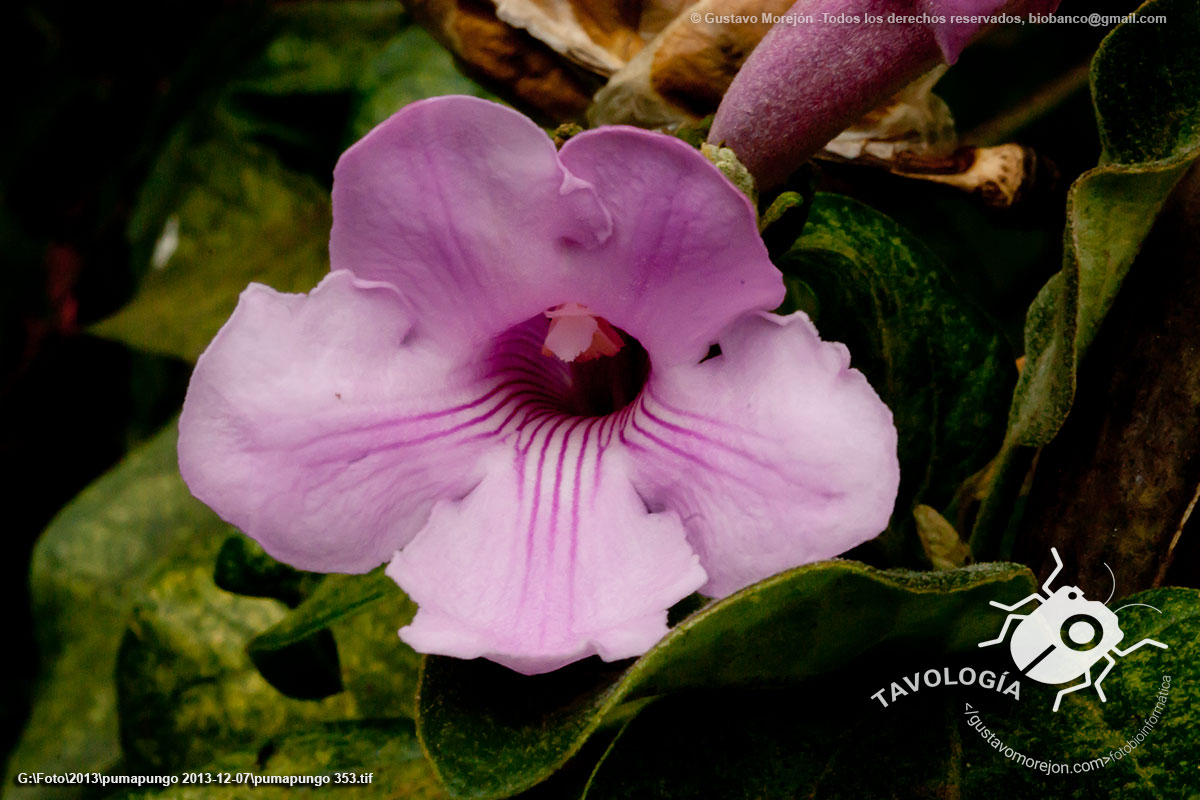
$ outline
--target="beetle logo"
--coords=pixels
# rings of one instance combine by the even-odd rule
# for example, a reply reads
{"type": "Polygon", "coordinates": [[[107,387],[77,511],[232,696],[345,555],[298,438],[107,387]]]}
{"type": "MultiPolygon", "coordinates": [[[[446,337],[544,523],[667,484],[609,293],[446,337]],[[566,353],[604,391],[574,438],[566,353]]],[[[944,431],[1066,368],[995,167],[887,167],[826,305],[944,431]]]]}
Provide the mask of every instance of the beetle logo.
{"type": "Polygon", "coordinates": [[[1019,620],[1010,642],[1010,651],[1016,665],[1023,675],[1044,684],[1059,685],[1083,678],[1082,682],[1062,689],[1056,697],[1052,710],[1057,713],[1064,695],[1092,686],[1102,703],[1107,701],[1101,683],[1115,665],[1114,654],[1123,657],[1146,645],[1167,649],[1167,644],[1151,639],[1144,639],[1123,650],[1116,645],[1125,637],[1119,626],[1116,612],[1136,604],[1130,604],[1112,611],[1103,602],[1086,600],[1078,587],[1062,587],[1051,591],[1051,584],[1064,566],[1054,547],[1050,550],[1057,565],[1042,587],[1045,596],[1035,593],[1010,606],[991,600],[991,605],[1011,613],[1033,601],[1040,605],[1030,614],[1009,613],[997,638],[979,643],[979,648],[1003,643],[1012,623],[1019,620]],[[1096,678],[1092,680],[1092,669],[1102,660],[1107,662],[1096,678]]]}

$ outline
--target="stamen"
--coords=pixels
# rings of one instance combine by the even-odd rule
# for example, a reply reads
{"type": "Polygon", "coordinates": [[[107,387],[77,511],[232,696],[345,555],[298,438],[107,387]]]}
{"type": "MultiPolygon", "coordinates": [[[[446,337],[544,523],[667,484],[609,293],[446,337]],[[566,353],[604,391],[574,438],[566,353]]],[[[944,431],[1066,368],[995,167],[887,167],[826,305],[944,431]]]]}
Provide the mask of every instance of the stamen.
{"type": "Polygon", "coordinates": [[[542,350],[543,355],[556,356],[565,362],[587,361],[604,356],[612,356],[619,352],[624,344],[622,337],[608,321],[591,313],[586,307],[576,303],[566,303],[543,312],[551,321],[542,350]]]}

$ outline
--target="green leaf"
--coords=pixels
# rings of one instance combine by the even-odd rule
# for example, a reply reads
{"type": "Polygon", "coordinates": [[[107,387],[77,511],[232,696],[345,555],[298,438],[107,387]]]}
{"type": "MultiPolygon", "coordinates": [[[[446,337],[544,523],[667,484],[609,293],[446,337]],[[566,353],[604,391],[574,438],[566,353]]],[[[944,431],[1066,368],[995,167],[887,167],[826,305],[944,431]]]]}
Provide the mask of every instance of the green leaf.
{"type": "Polygon", "coordinates": [[[281,602],[232,594],[215,587],[208,563],[168,569],[147,591],[136,607],[120,651],[117,674],[122,741],[126,757],[137,766],[172,771],[195,768],[223,752],[244,748],[259,738],[313,722],[384,716],[411,716],[418,656],[398,639],[395,631],[411,617],[412,605],[399,590],[386,591],[375,576],[330,576],[291,614],[281,602]],[[375,605],[359,602],[358,613],[316,613],[326,598],[355,594],[355,581],[373,587],[375,605]],[[265,632],[270,648],[253,649],[249,644],[265,632]],[[304,627],[319,617],[321,624],[304,627]]]}
{"type": "Polygon", "coordinates": [[[452,55],[419,26],[412,23],[397,2],[307,3],[286,4],[275,11],[280,33],[243,77],[232,83],[227,103],[236,116],[249,124],[245,131],[271,133],[286,141],[305,140],[303,109],[295,108],[294,118],[279,118],[281,98],[301,106],[315,101],[318,94],[341,93],[350,97],[349,114],[343,121],[348,138],[341,146],[349,145],[407,103],[433,96],[459,94],[490,98],[495,97],[457,70],[452,55]]]}
{"type": "Polygon", "coordinates": [[[255,636],[249,645],[250,651],[267,651],[281,649],[304,639],[328,627],[339,619],[366,609],[369,605],[390,597],[407,599],[395,583],[386,575],[382,567],[364,575],[330,575],[320,583],[310,596],[277,624],[255,636]]]}
{"type": "Polygon", "coordinates": [[[408,102],[440,94],[490,95],[456,70],[451,56],[406,16],[396,2],[304,3],[273,4],[268,23],[278,30],[259,58],[183,123],[165,147],[145,183],[129,227],[136,273],[144,273],[134,299],[114,316],[92,327],[91,332],[141,348],[194,360],[232,313],[241,290],[255,280],[284,292],[308,292],[328,271],[328,240],[332,214],[326,181],[340,151],[408,102]]]}
{"type": "Polygon", "coordinates": [[[217,554],[214,572],[214,583],[221,589],[243,595],[258,597],[271,597],[293,607],[312,594],[324,579],[325,575],[299,571],[272,559],[256,542],[241,534],[233,534],[226,539],[217,554]]]}
{"type": "Polygon", "coordinates": [[[996,630],[1001,621],[978,613],[990,599],[1026,597],[1033,585],[1032,576],[1023,566],[992,564],[939,573],[881,572],[853,562],[831,561],[796,568],[743,590],[694,613],[627,669],[592,658],[544,676],[526,677],[487,661],[427,657],[423,665],[418,703],[418,732],[442,780],[455,796],[467,798],[506,797],[534,785],[559,768],[621,704],[651,695],[695,689],[789,683],[838,670],[860,658],[882,658],[902,643],[921,640],[931,654],[966,649],[996,630]]]}
{"type": "Polygon", "coordinates": [[[495,96],[462,74],[455,65],[452,55],[419,26],[412,25],[390,41],[373,60],[363,86],[363,99],[351,125],[352,139],[357,139],[402,107],[416,100],[443,95],[467,95],[495,100],[495,96]]]}
{"type": "Polygon", "coordinates": [[[909,664],[879,661],[867,669],[772,692],[722,692],[660,700],[640,712],[620,733],[590,779],[585,800],[653,797],[665,800],[718,797],[730,800],[790,800],[799,796],[854,800],[866,797],[952,797],[974,800],[1003,796],[1009,800],[1120,798],[1193,798],[1200,783],[1200,727],[1196,725],[1200,694],[1200,591],[1168,588],[1135,595],[1125,601],[1156,605],[1164,614],[1138,607],[1120,613],[1125,648],[1148,636],[1170,645],[1166,651],[1147,646],[1121,658],[1103,684],[1108,700],[1103,704],[1090,688],[1066,696],[1059,712],[1051,711],[1058,688],[1020,677],[1020,700],[975,687],[927,686],[883,708],[869,697],[874,687],[927,668],[1014,670],[1007,647],[966,652],[948,660],[923,652],[909,664]],[[1008,758],[971,726],[969,708],[1006,747],[1025,756],[1070,765],[1105,757],[1132,741],[1131,753],[1068,774],[1051,774],[1008,758]],[[1135,739],[1154,714],[1164,674],[1171,677],[1167,699],[1140,744],[1135,739]]]}
{"type": "Polygon", "coordinates": [[[354,698],[345,692],[317,702],[285,698],[262,677],[245,653],[246,643],[255,633],[281,620],[286,610],[277,600],[242,597],[216,588],[207,564],[170,569],[148,588],[135,610],[118,656],[117,680],[122,748],[131,765],[170,773],[209,762],[220,752],[246,747],[262,737],[312,722],[337,720],[355,714],[354,698]]]}
{"type": "Polygon", "coordinates": [[[821,309],[817,323],[823,339],[844,342],[850,350],[853,366],[861,371],[893,412],[899,435],[901,484],[890,531],[880,542],[890,563],[911,561],[921,550],[911,535],[913,505],[944,506],[962,481],[983,466],[1001,441],[1007,400],[1016,371],[1002,337],[988,318],[962,297],[930,251],[893,221],[859,202],[835,195],[817,194],[801,237],[777,262],[789,279],[802,281],[815,295],[821,309]]]}
{"type": "MultiPolygon", "coordinates": [[[[1119,612],[1123,649],[1147,637],[1168,644],[1166,651],[1147,645],[1123,657],[1115,655],[1116,665],[1102,683],[1108,702],[1101,702],[1091,687],[1066,695],[1057,714],[1050,710],[1060,688],[1023,681],[1020,703],[1002,713],[989,709],[980,714],[984,725],[1015,750],[1050,761],[1081,762],[1109,754],[1131,742],[1131,752],[1100,766],[1084,778],[1064,782],[1063,798],[1081,800],[1112,795],[1117,786],[1121,798],[1195,798],[1200,777],[1200,590],[1171,588],[1137,593],[1111,605],[1118,607],[1137,602],[1158,608],[1132,607],[1119,612]],[[1166,701],[1140,743],[1135,740],[1154,713],[1164,674],[1170,678],[1166,701]]],[[[966,776],[964,797],[992,796],[999,785],[1008,800],[1032,800],[1046,797],[1046,775],[1029,768],[1008,766],[972,728],[964,732],[965,756],[972,764],[966,776]]]]}
{"type": "MultiPolygon", "coordinates": [[[[172,424],[73,500],[55,518],[36,545],[31,568],[31,593],[43,667],[34,694],[31,718],[9,763],[9,771],[101,771],[119,758],[116,694],[112,681],[120,639],[137,598],[171,565],[208,564],[232,529],[193,497],[177,474],[176,427],[172,424]]],[[[62,793],[62,787],[15,786],[8,783],[14,797],[32,798],[62,793]]]]}
{"type": "Polygon", "coordinates": [[[1139,15],[1166,15],[1163,23],[1121,25],[1104,40],[1091,66],[1092,91],[1104,150],[1100,166],[1084,174],[1073,184],[1068,200],[1064,268],[1042,289],[1030,310],[1026,325],[1027,364],[1015,393],[1008,437],[1015,444],[1034,446],[1045,444],[1056,434],[1073,402],[1076,372],[1170,190],[1200,154],[1200,7],[1189,0],[1152,0],[1139,9],[1139,15]]]}
{"type": "MultiPolygon", "coordinates": [[[[1196,323],[1200,307],[1200,166],[1192,168],[1174,189],[1086,360],[1077,389],[1080,400],[1053,441],[1040,450],[1025,509],[1019,515],[1021,538],[1014,544],[1020,560],[1037,569],[1050,569],[1050,546],[1056,546],[1067,562],[1085,565],[1109,564],[1118,587],[1130,591],[1168,584],[1200,585],[1191,516],[1200,484],[1200,430],[1195,409],[1200,408],[1200,328],[1196,323]],[[1096,531],[1114,531],[1120,535],[1098,536],[1096,531]]],[[[1080,575],[1084,591],[1107,594],[1110,575],[1094,568],[1080,575]]]]}
{"type": "Polygon", "coordinates": [[[336,3],[302,2],[283,4],[273,8],[271,22],[279,29],[262,54],[233,85],[234,90],[280,95],[321,93],[356,90],[364,84],[371,66],[381,50],[409,27],[409,20],[400,2],[369,0],[336,3]]]}
{"type": "Polygon", "coordinates": [[[928,558],[936,569],[952,569],[970,563],[970,552],[953,526],[940,514],[934,509],[925,505],[916,505],[913,512],[919,537],[928,558]]]}
{"type": "Polygon", "coordinates": [[[759,217],[759,230],[771,256],[776,257],[786,252],[793,244],[806,223],[810,207],[815,195],[811,192],[804,194],[794,191],[783,191],[772,200],[759,217]]]}
{"type": "Polygon", "coordinates": [[[953,718],[941,697],[920,697],[892,715],[863,706],[865,680],[855,673],[831,684],[808,685],[801,689],[749,692],[727,692],[658,700],[624,727],[594,772],[583,796],[584,800],[684,800],[791,800],[810,797],[825,800],[861,800],[865,798],[929,798],[958,797],[945,791],[953,718]],[[906,731],[895,724],[901,715],[910,727],[906,731]]]}
{"type": "MultiPolygon", "coordinates": [[[[195,360],[231,314],[243,289],[252,281],[264,282],[283,292],[309,291],[328,270],[327,246],[331,215],[327,192],[314,181],[286,170],[268,150],[222,137],[186,148],[182,164],[162,162],[158,169],[167,170],[182,192],[162,236],[175,244],[144,279],[134,300],[114,316],[93,327],[93,332],[140,348],[195,360]]],[[[147,187],[157,190],[163,188],[152,175],[147,187]]]]}
{"type": "MultiPolygon", "coordinates": [[[[380,570],[365,576],[333,575],[325,577],[292,612],[275,599],[257,599],[265,592],[261,586],[251,586],[250,597],[225,592],[214,583],[208,561],[197,564],[170,565],[140,598],[120,650],[117,672],[122,740],[126,757],[132,764],[170,771],[196,767],[220,753],[245,747],[263,736],[295,728],[298,724],[347,718],[412,715],[418,656],[398,639],[395,631],[412,617],[414,605],[380,570]]],[[[287,571],[251,544],[233,548],[225,541],[221,554],[236,548],[257,557],[243,560],[279,587],[278,575],[287,571]]]]}
{"type": "Polygon", "coordinates": [[[1159,162],[1143,167],[1101,166],[1085,174],[1073,185],[1068,196],[1068,218],[1064,269],[1052,277],[1037,295],[1026,316],[1026,365],[1014,394],[1008,436],[1013,445],[1040,446],[1050,441],[1058,432],[1074,401],[1078,366],[1110,310],[1125,277],[1170,192],[1200,150],[1181,162],[1159,162]]]}
{"type": "Polygon", "coordinates": [[[207,563],[168,568],[147,590],[135,609],[119,654],[117,674],[123,749],[131,765],[169,771],[192,769],[221,753],[246,747],[259,738],[312,722],[383,716],[411,716],[419,657],[396,637],[396,630],[411,618],[413,605],[398,589],[387,590],[375,573],[369,576],[330,576],[292,613],[276,600],[234,595],[216,587],[207,563]],[[334,598],[357,597],[354,607],[328,611],[334,598]],[[267,647],[251,646],[260,636],[267,647]]]}
{"type": "MultiPolygon", "coordinates": [[[[270,727],[312,718],[302,711],[310,706],[322,718],[412,716],[418,657],[395,633],[412,615],[412,604],[398,589],[355,614],[334,619],[330,629],[338,645],[341,679],[346,691],[321,704],[290,701],[264,683],[245,652],[249,639],[276,625],[285,630],[288,610],[278,601],[240,597],[217,588],[212,577],[217,552],[235,531],[190,494],[177,471],[176,426],[170,426],[81,494],[57,516],[37,544],[31,571],[31,585],[42,663],[30,720],[9,763],[10,776],[20,771],[103,771],[121,759],[115,679],[119,648],[132,616],[134,623],[125,651],[125,717],[120,724],[136,755],[196,767],[212,753],[269,734],[270,727]]],[[[9,785],[14,798],[79,796],[74,787],[9,785]]],[[[356,580],[380,589],[375,576],[336,576],[323,591],[327,597],[356,580]]]]}
{"type": "MultiPolygon", "coordinates": [[[[417,607],[380,568],[365,575],[324,575],[296,607],[268,628],[257,633],[245,646],[250,658],[267,680],[290,697],[324,697],[319,688],[334,689],[333,681],[295,683],[295,663],[316,655],[328,659],[329,643],[336,644],[334,660],[341,674],[337,683],[354,697],[364,716],[412,717],[420,656],[398,639],[397,631],[411,620],[417,607]]],[[[281,585],[277,575],[291,569],[271,560],[257,545],[240,535],[226,542],[221,550],[251,553],[231,560],[256,565],[255,571],[277,589],[281,585]]],[[[240,593],[259,596],[264,592],[257,582],[240,593]]]]}
{"type": "Polygon", "coordinates": [[[247,647],[250,658],[273,684],[283,691],[290,676],[289,665],[298,649],[320,649],[320,637],[332,631],[337,647],[342,682],[364,710],[375,709],[375,713],[411,717],[420,657],[399,639],[396,632],[411,620],[417,607],[380,568],[366,575],[329,575],[317,588],[312,595],[276,624],[254,637],[247,647]]]}
{"type": "Polygon", "coordinates": [[[308,700],[320,700],[343,691],[344,686],[341,680],[341,668],[337,644],[330,630],[326,629],[284,648],[258,653],[250,652],[251,661],[262,677],[274,688],[289,698],[308,700]]]}
{"type": "MultiPolygon", "coordinates": [[[[331,723],[262,740],[253,748],[226,755],[197,771],[214,775],[229,773],[236,781],[240,775],[262,779],[268,776],[328,776],[331,782],[313,791],[334,791],[339,798],[363,798],[390,797],[412,800],[434,800],[445,797],[422,754],[410,721],[404,719],[331,723]]],[[[152,797],[160,800],[287,800],[305,789],[263,782],[260,786],[230,784],[176,785],[148,793],[132,791],[120,797],[152,797]]]]}
{"type": "Polygon", "coordinates": [[[1004,551],[1002,540],[1032,455],[1022,451],[1045,444],[1056,436],[1074,402],[1078,369],[1113,303],[1132,264],[1174,185],[1200,154],[1200,7],[1189,0],[1152,0],[1138,9],[1140,14],[1165,15],[1166,23],[1123,23],[1104,40],[1093,61],[1091,71],[1092,94],[1104,150],[1101,165],[1079,177],[1068,194],[1063,269],[1048,281],[1029,308],[1025,328],[1026,362],[1013,396],[1006,438],[999,459],[994,485],[979,513],[970,543],[976,558],[992,558],[1004,551]]]}
{"type": "Polygon", "coordinates": [[[382,716],[411,718],[415,716],[416,693],[421,656],[398,638],[398,630],[410,622],[416,610],[415,604],[397,587],[380,600],[364,606],[357,613],[349,613],[335,621],[330,628],[337,642],[343,683],[347,690],[356,700],[357,707],[364,718],[382,716]]]}

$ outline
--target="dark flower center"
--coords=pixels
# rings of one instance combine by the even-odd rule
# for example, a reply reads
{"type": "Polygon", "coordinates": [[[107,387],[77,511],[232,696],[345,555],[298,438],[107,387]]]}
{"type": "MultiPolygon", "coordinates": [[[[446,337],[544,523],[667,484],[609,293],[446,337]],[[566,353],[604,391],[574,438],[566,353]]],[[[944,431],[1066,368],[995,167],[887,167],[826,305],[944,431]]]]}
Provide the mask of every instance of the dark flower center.
{"type": "MultiPolygon", "coordinates": [[[[505,379],[513,388],[514,393],[526,397],[522,403],[572,416],[599,417],[619,411],[632,403],[645,385],[651,366],[648,352],[635,338],[598,317],[604,332],[600,347],[569,346],[565,352],[573,358],[565,361],[546,344],[553,320],[540,314],[498,336],[491,360],[496,375],[505,379]]],[[[564,352],[562,345],[551,340],[559,352],[564,352]]]]}
{"type": "Polygon", "coordinates": [[[570,363],[570,385],[564,397],[567,413],[579,416],[603,416],[622,409],[634,401],[644,386],[650,370],[650,360],[646,351],[638,341],[620,330],[625,343],[619,352],[612,356],[604,356],[584,361],[580,360],[570,363]]]}

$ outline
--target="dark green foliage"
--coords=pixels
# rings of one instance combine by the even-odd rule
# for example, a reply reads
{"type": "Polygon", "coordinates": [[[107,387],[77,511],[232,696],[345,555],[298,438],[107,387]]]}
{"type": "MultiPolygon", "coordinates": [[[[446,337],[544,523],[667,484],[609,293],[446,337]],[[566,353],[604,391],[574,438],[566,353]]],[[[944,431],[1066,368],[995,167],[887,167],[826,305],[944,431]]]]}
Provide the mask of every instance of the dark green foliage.
{"type": "Polygon", "coordinates": [[[861,371],[892,410],[899,435],[901,486],[889,532],[880,540],[886,561],[912,563],[921,552],[912,529],[912,509],[917,503],[939,507],[948,502],[958,485],[985,464],[1001,440],[1015,368],[1002,336],[986,316],[963,298],[927,248],[887,217],[850,198],[821,194],[814,201],[803,234],[777,262],[788,280],[802,281],[789,287],[789,293],[812,294],[819,312],[817,321],[823,338],[846,343],[852,355],[852,365],[861,371]]]}
{"type": "Polygon", "coordinates": [[[840,670],[863,658],[887,658],[892,651],[920,641],[931,655],[968,649],[997,629],[1001,620],[979,615],[989,599],[1020,598],[1032,590],[1032,576],[1014,565],[985,565],[940,573],[881,572],[853,562],[833,561],[801,567],[762,582],[696,612],[627,669],[590,659],[543,676],[525,677],[490,662],[427,657],[422,670],[417,729],[442,779],[455,796],[475,798],[507,797],[538,782],[560,767],[623,703],[658,694],[696,690],[786,684],[840,670]]]}

